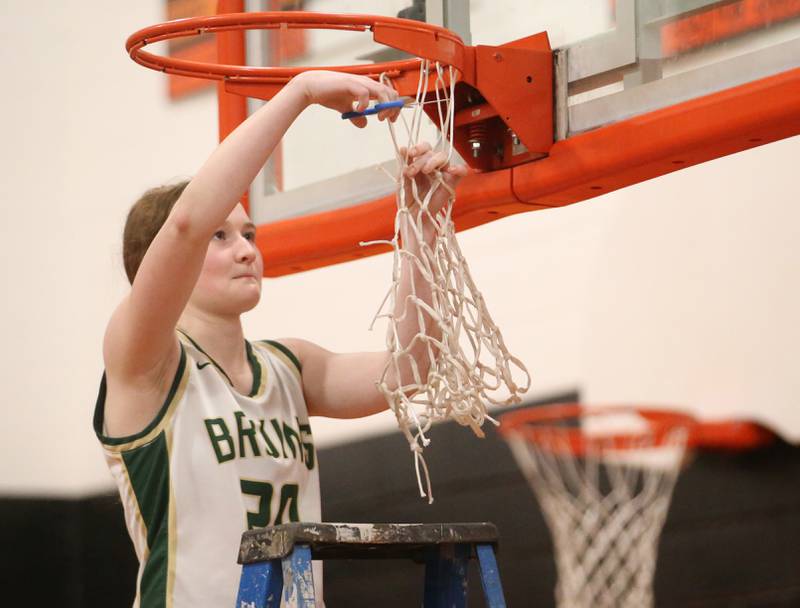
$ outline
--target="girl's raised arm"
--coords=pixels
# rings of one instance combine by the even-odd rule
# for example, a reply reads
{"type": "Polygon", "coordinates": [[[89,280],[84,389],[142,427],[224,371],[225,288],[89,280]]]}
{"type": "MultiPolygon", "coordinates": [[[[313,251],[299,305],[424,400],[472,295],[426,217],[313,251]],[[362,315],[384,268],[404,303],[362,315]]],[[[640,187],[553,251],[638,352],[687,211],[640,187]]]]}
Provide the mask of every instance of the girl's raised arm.
{"type": "MultiPolygon", "coordinates": [[[[177,365],[179,348],[175,335],[175,328],[200,275],[209,241],[234,208],[291,124],[307,105],[317,103],[341,112],[352,110],[356,100],[360,110],[366,109],[370,99],[385,101],[396,99],[394,90],[366,77],[325,71],[310,71],[297,76],[272,99],[237,128],[221,143],[186,187],[143,257],[129,294],[118,306],[107,327],[103,352],[109,382],[140,385],[144,388],[162,384],[164,378],[171,378],[177,365]]],[[[397,110],[383,113],[381,119],[396,117],[397,110]]],[[[366,118],[353,119],[355,126],[366,126],[366,118]]]]}

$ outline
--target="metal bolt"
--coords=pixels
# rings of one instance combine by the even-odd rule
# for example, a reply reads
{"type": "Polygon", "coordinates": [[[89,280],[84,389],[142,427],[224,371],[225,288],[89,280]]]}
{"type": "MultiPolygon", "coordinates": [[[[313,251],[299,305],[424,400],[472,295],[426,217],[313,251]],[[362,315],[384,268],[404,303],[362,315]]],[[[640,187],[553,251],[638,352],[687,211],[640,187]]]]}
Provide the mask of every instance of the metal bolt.
{"type": "Polygon", "coordinates": [[[478,158],[480,154],[481,149],[481,145],[480,141],[474,140],[470,142],[471,146],[472,154],[474,158],[478,158]]]}

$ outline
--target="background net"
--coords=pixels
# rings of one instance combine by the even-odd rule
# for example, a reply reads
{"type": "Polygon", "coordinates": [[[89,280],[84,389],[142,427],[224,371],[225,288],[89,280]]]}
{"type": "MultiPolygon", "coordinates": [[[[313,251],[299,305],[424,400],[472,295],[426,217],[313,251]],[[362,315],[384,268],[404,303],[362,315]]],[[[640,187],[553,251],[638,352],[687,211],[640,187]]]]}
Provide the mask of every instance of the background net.
{"type": "Polygon", "coordinates": [[[678,425],[658,434],[646,425],[631,432],[610,434],[603,428],[591,430],[590,415],[577,419],[581,427],[564,428],[552,426],[527,430],[523,433],[512,430],[507,436],[512,452],[535,493],[553,538],[558,578],[555,600],[560,608],[644,608],[653,606],[653,583],[659,539],[685,452],[687,429],[678,425]]]}

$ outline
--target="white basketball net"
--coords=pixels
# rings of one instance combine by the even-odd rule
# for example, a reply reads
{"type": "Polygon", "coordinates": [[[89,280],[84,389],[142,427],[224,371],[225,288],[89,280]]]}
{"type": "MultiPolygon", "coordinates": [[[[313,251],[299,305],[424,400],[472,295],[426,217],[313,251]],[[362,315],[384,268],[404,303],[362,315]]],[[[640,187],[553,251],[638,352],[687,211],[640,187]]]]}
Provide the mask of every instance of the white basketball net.
{"type": "Polygon", "coordinates": [[[554,428],[534,442],[515,432],[508,438],[511,450],[537,497],[553,538],[558,578],[556,589],[557,605],[561,608],[645,608],[654,606],[653,585],[658,543],[684,453],[687,432],[685,428],[674,428],[656,446],[652,434],[644,433],[631,437],[624,447],[603,436],[587,439],[587,454],[580,458],[574,456],[564,433],[554,428]]]}
{"type": "MultiPolygon", "coordinates": [[[[397,211],[392,241],[379,241],[391,245],[394,252],[392,282],[375,318],[388,318],[387,347],[392,356],[382,374],[377,386],[384,395],[411,447],[421,496],[433,501],[430,478],[422,453],[430,441],[426,434],[434,422],[449,419],[470,427],[477,436],[484,437],[481,427],[486,419],[497,424],[487,413],[487,406],[517,402],[530,385],[530,377],[523,364],[508,352],[499,329],[492,320],[483,297],[475,285],[457,241],[452,216],[455,193],[437,172],[426,196],[421,196],[414,181],[408,189],[401,173],[407,162],[401,151],[394,125],[388,123],[397,158],[397,211]],[[410,286],[410,296],[399,302],[401,270],[405,264],[417,269],[410,286]],[[432,196],[441,187],[450,192],[449,202],[435,216],[427,209],[432,196]],[[403,369],[412,371],[413,380],[395,388],[389,386],[388,377],[400,378],[403,369]],[[422,348],[431,364],[423,378],[415,358],[422,348]],[[417,320],[417,334],[409,336],[407,326],[401,333],[400,326],[409,318],[417,320]],[[412,248],[399,237],[403,226],[418,246],[412,248]],[[520,387],[512,377],[512,366],[526,379],[520,387]],[[423,235],[427,224],[428,240],[423,235]],[[424,488],[420,468],[425,478],[424,488]]],[[[406,150],[419,143],[423,117],[422,102],[430,77],[436,78],[436,98],[439,115],[440,136],[433,149],[446,152],[448,159],[452,158],[455,70],[448,67],[449,83],[445,78],[445,68],[422,61],[418,90],[410,124],[400,115],[407,132],[406,150]]]]}

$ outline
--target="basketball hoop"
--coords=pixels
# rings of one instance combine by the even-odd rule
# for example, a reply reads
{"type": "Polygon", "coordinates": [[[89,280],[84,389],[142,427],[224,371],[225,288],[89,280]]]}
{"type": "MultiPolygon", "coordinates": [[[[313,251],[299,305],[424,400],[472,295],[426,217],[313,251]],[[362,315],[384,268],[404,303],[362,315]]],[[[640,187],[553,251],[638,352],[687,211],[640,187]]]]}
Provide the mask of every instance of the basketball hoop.
{"type": "MultiPolygon", "coordinates": [[[[223,81],[226,92],[268,100],[295,76],[305,71],[322,69],[364,75],[378,80],[384,75],[401,96],[417,96],[420,68],[425,61],[444,67],[444,79],[449,80],[451,67],[459,86],[455,92],[455,108],[452,137],[454,146],[469,165],[477,170],[494,170],[514,166],[546,155],[553,144],[552,111],[552,54],[546,32],[498,46],[468,46],[455,33],[445,28],[424,22],[383,16],[356,14],[328,14],[300,11],[232,13],[175,20],[141,29],[127,38],[126,49],[132,59],[142,66],[169,74],[223,81]],[[249,30],[280,30],[284,29],[319,29],[372,33],[373,41],[413,55],[411,59],[379,63],[341,66],[259,67],[202,62],[157,55],[143,49],[153,43],[205,34],[249,30]]],[[[432,102],[423,108],[435,124],[440,110],[432,102]]],[[[433,94],[442,83],[432,76],[423,94],[433,94]]]]}
{"type": "Polygon", "coordinates": [[[252,85],[245,94],[266,99],[272,96],[295,76],[306,71],[323,69],[367,76],[377,79],[382,74],[388,74],[401,96],[416,92],[420,58],[371,64],[321,67],[261,67],[230,65],[187,60],[157,55],[143,50],[146,45],[167,40],[204,34],[243,30],[320,29],[360,32],[371,31],[376,42],[451,66],[463,73],[469,57],[465,52],[465,46],[458,35],[447,29],[423,22],[380,16],[352,14],[327,14],[299,11],[235,13],[181,19],[145,28],[132,34],[126,42],[126,49],[134,61],[148,68],[176,75],[215,80],[226,80],[235,86],[252,85]]]}
{"type": "Polygon", "coordinates": [[[666,517],[674,486],[689,450],[699,448],[739,450],[757,447],[771,442],[775,437],[760,426],[740,422],[702,423],[691,416],[666,410],[629,407],[587,408],[575,403],[514,411],[503,416],[500,430],[538,499],[553,538],[558,576],[556,599],[560,608],[645,608],[654,605],[653,583],[659,537],[666,517]]]}

